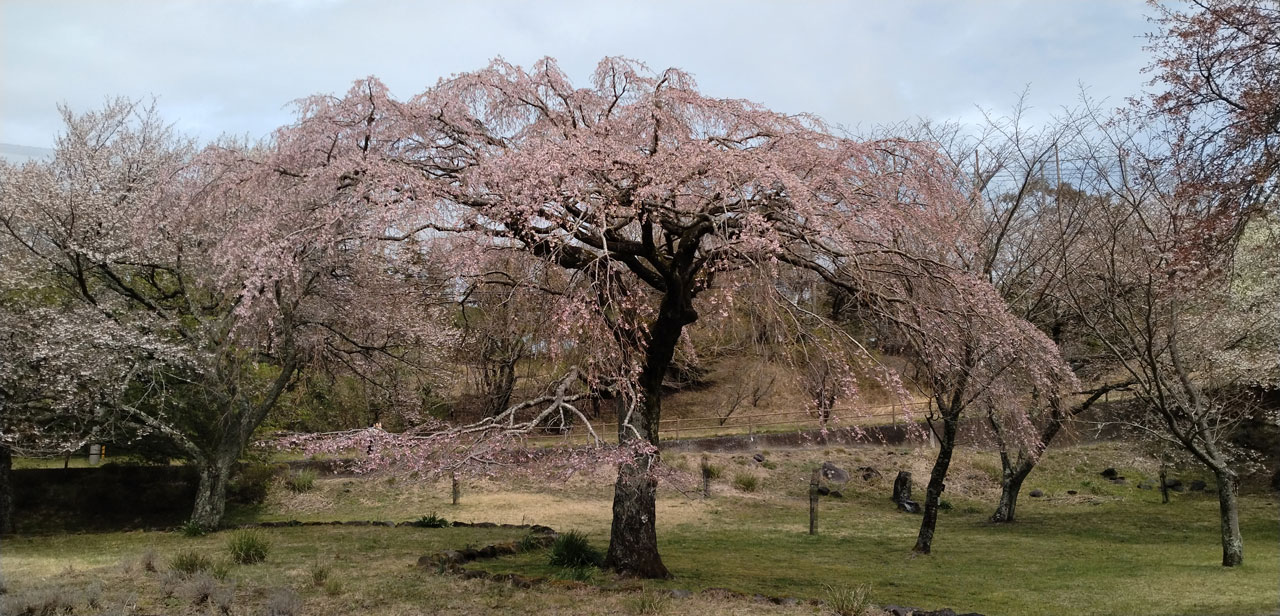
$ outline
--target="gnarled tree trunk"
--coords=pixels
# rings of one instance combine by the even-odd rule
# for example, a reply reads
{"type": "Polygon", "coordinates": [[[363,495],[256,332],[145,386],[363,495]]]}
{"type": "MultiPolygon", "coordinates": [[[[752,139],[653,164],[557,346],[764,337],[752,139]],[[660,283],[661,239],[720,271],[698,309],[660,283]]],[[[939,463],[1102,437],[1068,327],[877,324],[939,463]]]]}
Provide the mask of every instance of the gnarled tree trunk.
{"type": "Polygon", "coordinates": [[[629,463],[621,463],[615,487],[610,540],[605,566],[623,574],[646,578],[669,578],[670,574],[659,556],[656,534],[656,502],[657,480],[652,473],[659,461],[657,449],[659,442],[658,431],[661,414],[662,381],[670,364],[684,326],[695,321],[697,314],[691,310],[691,298],[675,288],[665,295],[658,317],[649,329],[648,343],[645,349],[645,364],[638,382],[643,398],[627,419],[629,411],[625,397],[619,397],[619,440],[621,445],[638,445],[651,451],[638,451],[629,463]]]}
{"type": "Polygon", "coordinates": [[[190,522],[207,529],[216,528],[220,523],[225,512],[226,494],[232,467],[238,457],[238,451],[233,454],[216,454],[213,459],[202,459],[195,462],[198,475],[197,493],[190,522]]]}

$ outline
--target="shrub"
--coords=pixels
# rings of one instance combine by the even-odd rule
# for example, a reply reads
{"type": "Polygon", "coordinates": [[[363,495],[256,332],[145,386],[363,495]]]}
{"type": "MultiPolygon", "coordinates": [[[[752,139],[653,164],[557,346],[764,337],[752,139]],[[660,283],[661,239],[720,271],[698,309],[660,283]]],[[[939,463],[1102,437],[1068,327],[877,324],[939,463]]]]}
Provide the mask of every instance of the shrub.
{"type": "Polygon", "coordinates": [[[266,607],[266,612],[267,616],[296,616],[301,609],[301,599],[296,592],[286,588],[278,588],[271,592],[266,607]]]}
{"type": "Polygon", "coordinates": [[[429,515],[427,515],[412,523],[413,526],[425,528],[445,528],[451,526],[451,521],[439,516],[434,511],[429,515]]]}
{"type": "Polygon", "coordinates": [[[157,556],[155,550],[150,549],[144,552],[140,558],[140,565],[144,571],[153,573],[157,571],[156,560],[157,556]]]}
{"type": "Polygon", "coordinates": [[[241,467],[229,484],[227,492],[228,501],[250,505],[255,505],[264,502],[269,492],[272,482],[281,469],[277,465],[254,463],[241,467]]]}
{"type": "Polygon", "coordinates": [[[228,547],[232,561],[242,565],[250,565],[265,561],[269,551],[270,543],[263,534],[255,530],[244,530],[234,534],[229,542],[228,547]]]}
{"type": "Polygon", "coordinates": [[[737,489],[744,492],[755,492],[759,485],[759,478],[752,474],[748,473],[737,473],[733,479],[733,486],[737,489]]]}
{"type": "Polygon", "coordinates": [[[198,523],[193,520],[189,520],[178,527],[178,531],[186,537],[200,537],[205,535],[208,533],[208,529],[203,525],[198,523]]]}
{"type": "Polygon", "coordinates": [[[294,473],[287,478],[285,482],[286,486],[292,491],[296,493],[305,493],[314,489],[317,476],[316,471],[309,469],[305,469],[294,473]]]}
{"type": "Polygon", "coordinates": [[[950,511],[954,508],[951,502],[947,500],[943,499],[939,501],[938,507],[940,511],[950,511]]]}
{"type": "Polygon", "coordinates": [[[869,586],[865,585],[853,586],[836,586],[826,585],[826,605],[831,611],[840,616],[863,616],[871,608],[869,586]]]}
{"type": "Polygon", "coordinates": [[[174,557],[170,559],[168,567],[170,571],[175,572],[184,578],[193,576],[197,573],[208,570],[212,565],[211,559],[204,555],[194,551],[188,550],[177,553],[174,557]]]}
{"type": "Polygon", "coordinates": [[[43,616],[56,616],[73,613],[74,606],[62,591],[55,589],[44,589],[10,594],[6,594],[0,601],[0,614],[9,614],[43,616]]]}
{"type": "Polygon", "coordinates": [[[552,546],[550,564],[556,566],[573,568],[590,567],[598,567],[603,561],[603,554],[590,545],[587,536],[574,530],[558,536],[552,546]]]}
{"type": "Polygon", "coordinates": [[[195,606],[199,606],[209,602],[218,588],[216,580],[206,572],[201,571],[192,576],[185,585],[179,589],[178,594],[195,606]]]}
{"type": "Polygon", "coordinates": [[[335,579],[329,579],[324,585],[324,590],[326,594],[332,597],[335,597],[341,594],[343,590],[342,584],[338,579],[334,578],[335,579]]]}
{"type": "Polygon", "coordinates": [[[235,598],[235,587],[228,585],[219,585],[210,596],[209,601],[218,611],[222,616],[230,616],[235,598]]]}

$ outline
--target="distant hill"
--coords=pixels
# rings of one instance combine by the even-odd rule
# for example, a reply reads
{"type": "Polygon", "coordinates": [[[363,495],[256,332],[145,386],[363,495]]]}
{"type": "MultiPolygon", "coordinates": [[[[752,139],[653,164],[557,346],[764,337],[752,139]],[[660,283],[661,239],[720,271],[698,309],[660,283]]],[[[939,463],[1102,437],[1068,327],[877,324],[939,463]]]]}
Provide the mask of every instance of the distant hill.
{"type": "Polygon", "coordinates": [[[0,158],[12,163],[22,163],[34,160],[49,158],[53,156],[53,150],[46,148],[35,147],[4,143],[0,143],[0,158]]]}

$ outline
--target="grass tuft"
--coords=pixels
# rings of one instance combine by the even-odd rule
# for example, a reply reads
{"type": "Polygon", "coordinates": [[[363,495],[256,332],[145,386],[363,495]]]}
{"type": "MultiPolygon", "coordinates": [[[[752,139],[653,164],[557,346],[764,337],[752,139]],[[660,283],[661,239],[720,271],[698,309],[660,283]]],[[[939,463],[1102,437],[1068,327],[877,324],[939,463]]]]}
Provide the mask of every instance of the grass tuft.
{"type": "Polygon", "coordinates": [[[228,549],[232,561],[237,564],[250,565],[265,562],[270,549],[270,543],[262,533],[256,530],[243,530],[235,533],[228,542],[228,549]]]}
{"type": "Polygon", "coordinates": [[[744,492],[755,492],[759,486],[759,478],[753,474],[747,473],[737,473],[734,477],[732,483],[735,488],[744,492]]]}
{"type": "Polygon", "coordinates": [[[569,531],[558,536],[553,544],[549,562],[553,566],[573,568],[590,567],[598,567],[603,563],[604,557],[600,551],[591,546],[585,534],[575,531],[569,531]]]}
{"type": "Polygon", "coordinates": [[[295,493],[304,493],[309,492],[314,489],[317,477],[316,471],[309,469],[303,469],[292,474],[285,480],[285,484],[288,489],[295,493]]]}
{"type": "Polygon", "coordinates": [[[424,528],[446,528],[451,526],[451,522],[445,518],[438,516],[434,511],[431,514],[423,516],[418,520],[412,523],[414,526],[424,528]]]}
{"type": "Polygon", "coordinates": [[[210,558],[193,550],[185,550],[179,552],[169,560],[168,566],[169,570],[176,573],[185,578],[191,577],[198,573],[208,570],[212,566],[212,562],[210,558]]]}
{"type": "Polygon", "coordinates": [[[869,585],[845,586],[826,585],[825,589],[826,605],[833,613],[839,616],[865,616],[871,607],[869,585]]]}

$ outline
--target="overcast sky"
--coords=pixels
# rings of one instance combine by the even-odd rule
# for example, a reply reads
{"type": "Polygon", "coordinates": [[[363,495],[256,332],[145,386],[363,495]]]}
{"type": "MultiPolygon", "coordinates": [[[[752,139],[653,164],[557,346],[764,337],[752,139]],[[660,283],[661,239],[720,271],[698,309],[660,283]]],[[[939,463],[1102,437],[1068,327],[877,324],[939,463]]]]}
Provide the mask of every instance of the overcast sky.
{"type": "Polygon", "coordinates": [[[77,110],[92,109],[109,96],[158,97],[161,112],[185,132],[208,140],[222,133],[261,136],[291,119],[289,101],[315,92],[343,93],[354,79],[373,74],[383,79],[397,97],[407,98],[451,74],[481,68],[495,55],[525,66],[544,56],[554,56],[575,81],[585,85],[596,62],[605,55],[621,55],[641,60],[656,70],[674,65],[694,74],[705,94],[750,99],[784,112],[814,112],[831,122],[855,129],[919,117],[974,119],[978,108],[1008,109],[1026,87],[1039,118],[1075,101],[1081,85],[1115,105],[1142,89],[1147,6],[1134,0],[1075,0],[880,2],[717,2],[713,1],[583,2],[400,2],[388,0],[128,1],[0,0],[0,143],[50,147],[60,125],[55,106],[62,101],[77,110]]]}

